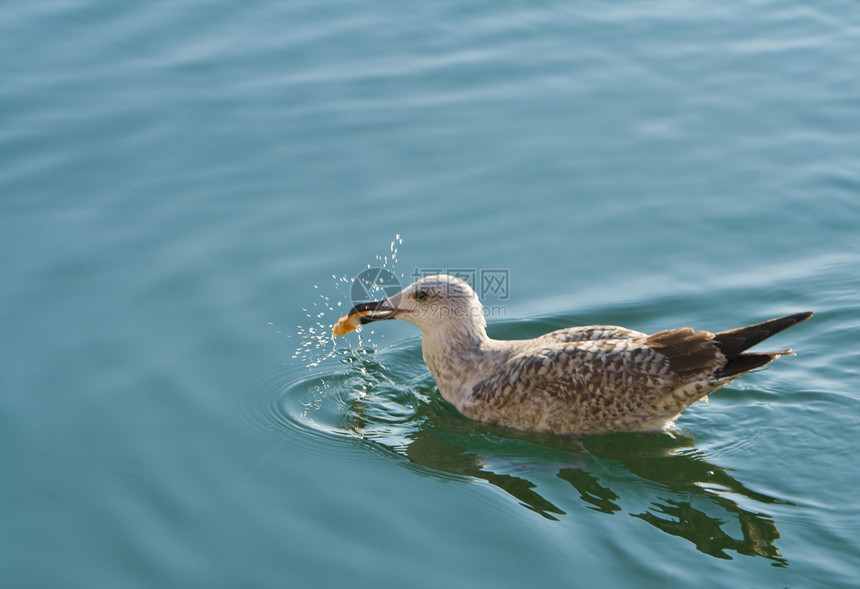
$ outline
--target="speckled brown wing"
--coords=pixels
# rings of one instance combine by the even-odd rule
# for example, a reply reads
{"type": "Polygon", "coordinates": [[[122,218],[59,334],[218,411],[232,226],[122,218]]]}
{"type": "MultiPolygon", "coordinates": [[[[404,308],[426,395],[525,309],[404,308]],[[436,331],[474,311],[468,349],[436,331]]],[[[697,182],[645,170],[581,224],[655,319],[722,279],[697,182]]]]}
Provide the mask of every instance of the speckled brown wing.
{"type": "Polygon", "coordinates": [[[503,370],[479,382],[473,389],[474,396],[488,402],[501,402],[508,397],[542,393],[561,400],[578,403],[590,398],[619,399],[635,393],[646,393],[648,388],[659,387],[663,389],[676,385],[678,379],[669,372],[669,361],[653,348],[643,345],[645,341],[613,340],[598,340],[544,347],[517,354],[508,361],[503,370]]]}
{"type": "MultiPolygon", "coordinates": [[[[642,334],[621,339],[596,339],[526,350],[512,357],[503,370],[473,386],[473,398],[504,415],[507,407],[530,406],[534,412],[554,413],[553,422],[563,419],[573,432],[651,429],[662,420],[669,420],[717,386],[713,374],[725,360],[713,343],[711,333],[689,329],[668,330],[649,336],[642,334]]],[[[563,427],[554,422],[553,428],[563,427]]]]}
{"type": "Polygon", "coordinates": [[[537,339],[561,343],[569,343],[585,341],[619,339],[628,339],[646,337],[644,333],[622,327],[609,325],[594,325],[592,326],[585,326],[565,328],[551,332],[542,336],[537,339]]]}

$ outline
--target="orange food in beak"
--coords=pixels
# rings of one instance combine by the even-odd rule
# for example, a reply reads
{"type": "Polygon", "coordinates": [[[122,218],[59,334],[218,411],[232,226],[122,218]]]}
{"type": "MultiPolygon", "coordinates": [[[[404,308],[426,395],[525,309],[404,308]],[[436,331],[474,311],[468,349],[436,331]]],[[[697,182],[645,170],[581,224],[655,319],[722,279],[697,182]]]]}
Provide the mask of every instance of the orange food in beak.
{"type": "Polygon", "coordinates": [[[332,331],[333,337],[336,337],[344,335],[356,329],[360,326],[360,321],[361,317],[369,313],[371,311],[362,311],[349,314],[340,318],[334,326],[332,331]]]}

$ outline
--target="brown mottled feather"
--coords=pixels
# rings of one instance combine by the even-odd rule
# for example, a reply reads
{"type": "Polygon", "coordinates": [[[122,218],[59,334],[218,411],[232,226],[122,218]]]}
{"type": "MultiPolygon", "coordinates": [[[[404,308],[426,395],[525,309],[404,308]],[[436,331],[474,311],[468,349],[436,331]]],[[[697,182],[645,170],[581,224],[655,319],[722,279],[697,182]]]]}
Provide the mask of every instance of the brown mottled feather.
{"type": "Polygon", "coordinates": [[[712,373],[725,362],[725,357],[713,343],[714,334],[706,331],[695,331],[690,328],[675,329],[657,332],[646,339],[646,345],[660,352],[669,362],[670,371],[676,375],[682,380],[701,377],[712,373]]]}
{"type": "Polygon", "coordinates": [[[629,339],[643,336],[646,334],[633,330],[617,326],[605,325],[596,325],[592,326],[586,326],[565,328],[551,332],[540,337],[539,339],[563,343],[568,343],[586,341],[614,339],[629,339]]]}
{"type": "Polygon", "coordinates": [[[748,354],[739,353],[761,341],[763,333],[774,333],[798,322],[800,315],[716,334],[689,328],[667,330],[648,335],[616,326],[594,326],[556,331],[536,339],[509,343],[522,348],[505,362],[503,367],[472,386],[472,401],[463,410],[470,417],[520,428],[564,432],[593,433],[608,431],[655,429],[658,424],[671,421],[688,406],[746,372],[764,365],[789,351],[748,354]],[[729,359],[723,349],[737,354],[729,359]]]}

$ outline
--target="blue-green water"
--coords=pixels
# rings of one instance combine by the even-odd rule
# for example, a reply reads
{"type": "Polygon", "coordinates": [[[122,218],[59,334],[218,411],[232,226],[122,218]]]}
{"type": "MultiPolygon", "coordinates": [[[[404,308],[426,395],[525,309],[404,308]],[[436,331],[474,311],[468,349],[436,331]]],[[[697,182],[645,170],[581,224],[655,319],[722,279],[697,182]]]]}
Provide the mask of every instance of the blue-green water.
{"type": "Polygon", "coordinates": [[[4,587],[518,587],[849,587],[860,577],[860,337],[860,7],[851,2],[654,3],[372,2],[300,3],[153,2],[136,5],[94,1],[5,3],[0,10],[0,585],[4,587]],[[684,414],[671,434],[600,436],[577,440],[521,434],[469,422],[441,401],[422,362],[417,330],[394,321],[332,343],[322,336],[350,302],[349,278],[383,263],[406,281],[423,270],[507,270],[507,299],[489,291],[490,335],[517,339],[572,324],[614,323],[646,331],[686,325],[717,331],[795,311],[815,310],[815,318],[774,338],[771,349],[791,346],[799,353],[736,382],[684,414]]]}

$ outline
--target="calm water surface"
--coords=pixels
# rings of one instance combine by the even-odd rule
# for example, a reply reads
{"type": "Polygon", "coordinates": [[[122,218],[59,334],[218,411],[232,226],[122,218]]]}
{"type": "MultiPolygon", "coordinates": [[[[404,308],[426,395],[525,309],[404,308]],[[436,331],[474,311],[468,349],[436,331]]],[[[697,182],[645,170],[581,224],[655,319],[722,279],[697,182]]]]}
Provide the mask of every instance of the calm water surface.
{"type": "Polygon", "coordinates": [[[860,7],[850,2],[613,3],[579,2],[291,3],[161,2],[131,5],[91,0],[4,4],[0,11],[0,549],[2,587],[407,587],[851,587],[860,575],[860,342],[860,7]],[[771,348],[793,347],[798,354],[742,379],[686,412],[672,432],[573,439],[517,433],[467,421],[442,401],[422,362],[417,331],[407,324],[383,324],[331,343],[327,330],[350,302],[350,279],[369,266],[386,266],[404,282],[426,270],[505,272],[505,289],[486,289],[491,336],[520,339],[572,324],[613,323],[646,331],[686,325],[717,331],[803,309],[817,311],[815,318],[774,338],[771,348]]]}

